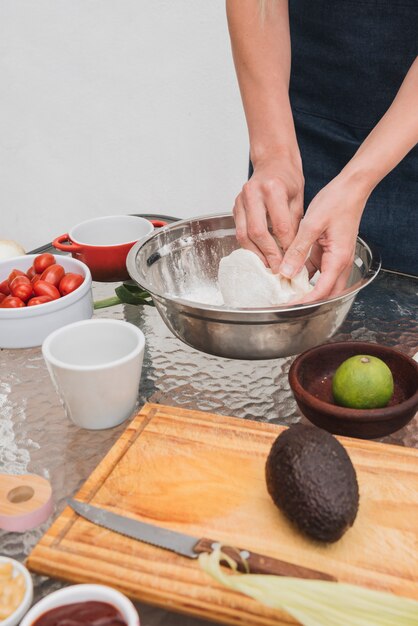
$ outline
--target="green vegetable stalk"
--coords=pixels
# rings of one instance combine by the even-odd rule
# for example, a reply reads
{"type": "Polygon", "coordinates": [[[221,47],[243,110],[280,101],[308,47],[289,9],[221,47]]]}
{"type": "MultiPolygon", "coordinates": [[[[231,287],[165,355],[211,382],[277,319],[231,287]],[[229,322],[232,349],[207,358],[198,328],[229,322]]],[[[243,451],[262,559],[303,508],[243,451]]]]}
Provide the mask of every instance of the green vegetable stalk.
{"type": "Polygon", "coordinates": [[[258,574],[226,574],[220,565],[221,560],[225,560],[236,570],[236,564],[222,553],[220,548],[209,554],[204,553],[199,556],[199,563],[203,570],[220,583],[255,599],[268,607],[285,611],[304,626],[418,626],[418,601],[345,583],[320,581],[258,574]]]}
{"type": "Polygon", "coordinates": [[[95,310],[125,303],[125,304],[142,305],[154,306],[154,305],[151,295],[146,291],[142,289],[135,284],[129,281],[128,280],[114,290],[116,295],[99,301],[94,302],[94,308],[95,310]]]}

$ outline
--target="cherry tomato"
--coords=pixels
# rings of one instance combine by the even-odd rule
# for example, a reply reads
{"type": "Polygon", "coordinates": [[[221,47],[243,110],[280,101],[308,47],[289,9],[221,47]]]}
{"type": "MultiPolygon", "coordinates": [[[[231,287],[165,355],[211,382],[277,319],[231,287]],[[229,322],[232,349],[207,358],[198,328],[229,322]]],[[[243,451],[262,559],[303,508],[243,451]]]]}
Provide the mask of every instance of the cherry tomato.
{"type": "Polygon", "coordinates": [[[36,272],[33,266],[33,264],[27,271],[26,273],[27,277],[31,280],[36,274],[36,272]]]}
{"type": "Polygon", "coordinates": [[[61,280],[65,274],[65,270],[60,264],[54,264],[47,267],[41,275],[41,280],[43,280],[54,285],[56,287],[58,287],[61,280]]]}
{"type": "Polygon", "coordinates": [[[41,275],[39,274],[35,274],[31,280],[32,285],[33,284],[37,282],[39,279],[40,281],[41,275]]]}
{"type": "Polygon", "coordinates": [[[32,298],[27,302],[27,306],[34,306],[40,304],[46,303],[47,302],[51,302],[52,300],[50,297],[46,296],[38,296],[32,298]]]}
{"type": "Polygon", "coordinates": [[[27,275],[23,272],[17,269],[13,269],[11,273],[9,274],[8,281],[9,286],[10,286],[12,281],[18,276],[25,276],[27,275]]]}
{"type": "Polygon", "coordinates": [[[11,287],[10,287],[12,295],[19,298],[25,302],[33,295],[33,286],[30,281],[26,282],[20,282],[16,284],[16,282],[19,278],[18,276],[12,283],[11,287]]]}
{"type": "Polygon", "coordinates": [[[26,275],[20,276],[22,275],[18,275],[10,282],[9,283],[9,288],[11,292],[13,292],[13,288],[20,284],[30,284],[30,280],[26,275]]]}
{"type": "Polygon", "coordinates": [[[0,283],[0,293],[1,293],[7,296],[8,295],[10,295],[10,290],[8,282],[8,278],[0,283]]]}
{"type": "Polygon", "coordinates": [[[1,304],[3,300],[8,296],[4,295],[6,294],[0,293],[0,304],[1,304]]]}
{"type": "Polygon", "coordinates": [[[57,288],[53,285],[47,282],[42,280],[37,280],[33,285],[33,291],[36,296],[47,296],[54,300],[60,298],[60,293],[57,288]]]}
{"type": "Polygon", "coordinates": [[[84,281],[84,277],[81,275],[73,273],[67,273],[61,280],[59,284],[59,290],[62,296],[64,296],[72,292],[80,286],[84,281]]]}
{"type": "Polygon", "coordinates": [[[0,308],[16,308],[25,307],[25,303],[19,298],[17,297],[7,296],[2,302],[0,305],[0,308]]]}
{"type": "Polygon", "coordinates": [[[35,258],[33,265],[36,273],[42,274],[43,271],[49,266],[55,264],[55,258],[52,254],[48,253],[43,253],[35,258]]]}

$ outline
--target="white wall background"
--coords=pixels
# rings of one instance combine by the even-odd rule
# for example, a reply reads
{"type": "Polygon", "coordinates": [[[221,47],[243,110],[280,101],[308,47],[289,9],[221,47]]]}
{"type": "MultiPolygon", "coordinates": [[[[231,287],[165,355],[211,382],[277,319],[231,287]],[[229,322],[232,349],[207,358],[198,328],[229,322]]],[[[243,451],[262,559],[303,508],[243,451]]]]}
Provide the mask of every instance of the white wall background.
{"type": "Polygon", "coordinates": [[[184,217],[231,210],[233,200],[247,175],[247,134],[231,57],[223,0],[0,0],[0,237],[18,240],[28,250],[51,240],[82,220],[101,215],[132,213],[162,213],[184,217]]]}

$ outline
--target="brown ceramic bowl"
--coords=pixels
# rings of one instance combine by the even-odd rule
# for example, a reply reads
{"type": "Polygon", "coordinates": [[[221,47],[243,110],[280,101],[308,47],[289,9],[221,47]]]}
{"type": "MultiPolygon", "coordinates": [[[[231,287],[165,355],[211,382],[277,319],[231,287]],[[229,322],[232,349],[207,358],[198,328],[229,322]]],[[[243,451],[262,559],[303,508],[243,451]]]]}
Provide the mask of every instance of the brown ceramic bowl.
{"type": "Polygon", "coordinates": [[[289,382],[299,407],[304,416],[314,424],[334,434],[368,439],[379,438],[390,434],[402,428],[413,418],[418,408],[418,363],[404,353],[382,345],[366,342],[337,342],[316,347],[305,352],[295,359],[289,371],[289,382]],[[383,360],[391,370],[394,380],[394,394],[387,407],[376,409],[352,409],[339,406],[334,403],[332,392],[332,378],[337,368],[345,359],[360,354],[372,355],[383,360]]]}

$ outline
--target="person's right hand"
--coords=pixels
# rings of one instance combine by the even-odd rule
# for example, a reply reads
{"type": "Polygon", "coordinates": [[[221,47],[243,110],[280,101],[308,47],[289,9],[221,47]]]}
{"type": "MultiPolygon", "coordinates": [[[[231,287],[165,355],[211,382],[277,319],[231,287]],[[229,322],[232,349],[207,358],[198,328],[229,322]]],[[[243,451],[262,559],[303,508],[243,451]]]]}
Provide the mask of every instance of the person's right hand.
{"type": "Polygon", "coordinates": [[[288,154],[255,163],[253,176],[244,185],[242,190],[236,199],[233,211],[236,225],[236,236],[242,247],[254,251],[274,273],[278,273],[282,258],[282,254],[279,245],[285,252],[292,242],[298,230],[299,224],[303,214],[303,203],[304,181],[300,156],[292,158],[288,154]],[[274,237],[269,233],[268,226],[270,221],[274,237]]]}

